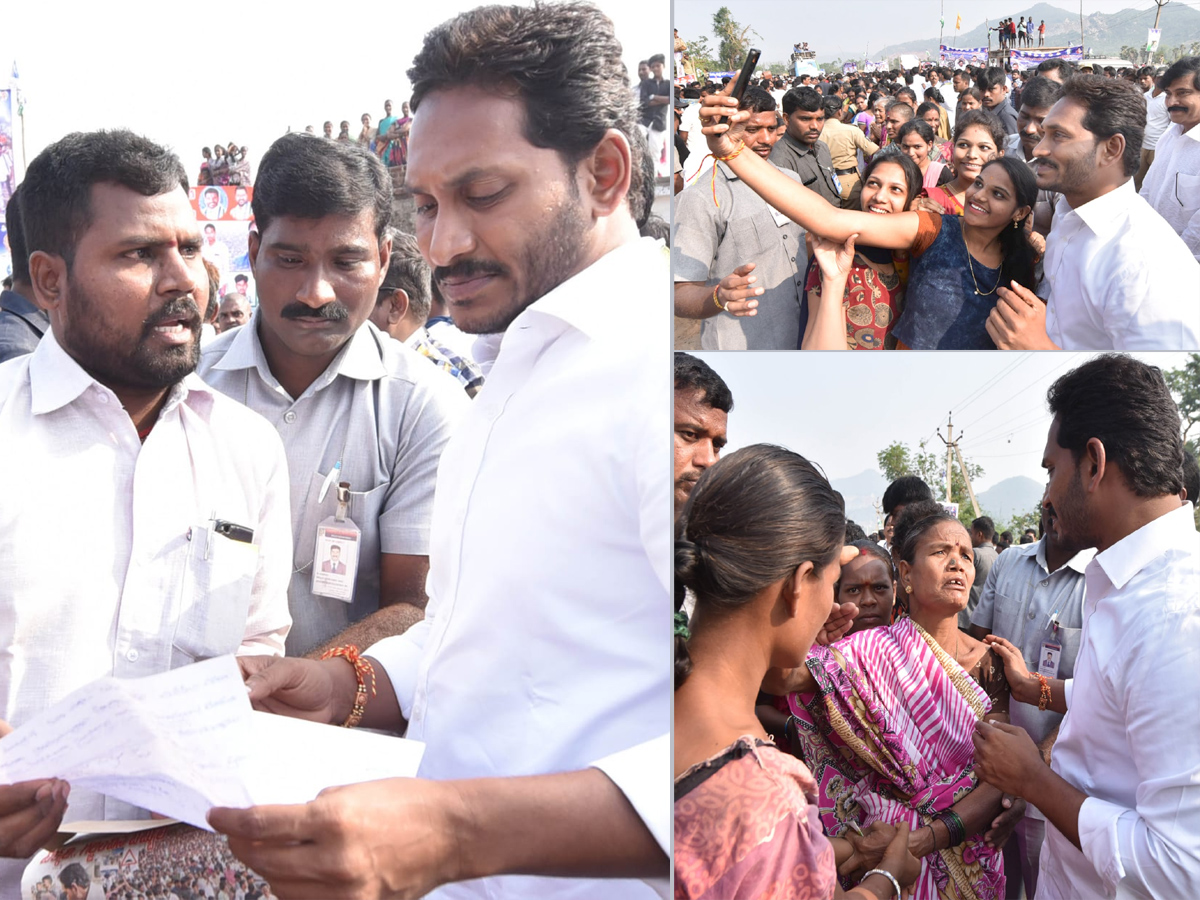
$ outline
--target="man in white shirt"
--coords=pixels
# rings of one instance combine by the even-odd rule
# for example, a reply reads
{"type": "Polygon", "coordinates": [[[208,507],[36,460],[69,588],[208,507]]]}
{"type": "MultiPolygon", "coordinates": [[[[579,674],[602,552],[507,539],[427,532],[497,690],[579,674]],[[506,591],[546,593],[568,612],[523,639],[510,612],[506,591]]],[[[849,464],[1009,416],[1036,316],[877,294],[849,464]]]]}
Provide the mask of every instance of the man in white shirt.
{"type": "MultiPolygon", "coordinates": [[[[33,299],[50,314],[51,327],[34,352],[0,366],[0,463],[10,475],[0,496],[0,617],[6,634],[0,666],[0,717],[18,728],[72,691],[102,676],[140,677],[227,653],[280,655],[289,626],[285,595],[290,553],[286,464],[278,437],[264,420],[208,388],[195,374],[202,309],[208,301],[208,281],[201,257],[201,232],[187,197],[186,173],[175,154],[125,130],[71,135],[45,149],[30,165],[21,190],[33,299]]],[[[67,784],[47,781],[0,787],[0,856],[17,858],[0,861],[0,896],[16,897],[25,858],[50,837],[64,814],[67,784]]],[[[135,818],[146,813],[80,788],[69,794],[73,819],[135,818]]]]}
{"type": "Polygon", "coordinates": [[[293,134],[280,137],[261,159],[254,196],[256,230],[249,234],[249,254],[260,303],[252,325],[215,339],[203,350],[199,373],[212,386],[249,407],[275,425],[284,443],[290,476],[294,563],[288,594],[293,626],[286,645],[289,656],[322,651],[329,642],[365,644],[399,633],[423,616],[430,519],[438,460],[467,399],[419,357],[380,334],[369,322],[390,255],[391,181],[385,166],[356,145],[293,134]],[[339,485],[347,483],[345,517],[359,533],[353,551],[341,555],[355,569],[343,583],[327,584],[313,570],[328,542],[318,530],[339,514],[339,485]]]}
{"type": "MultiPolygon", "coordinates": [[[[579,877],[666,878],[671,822],[669,739],[670,479],[663,464],[668,318],[646,315],[633,330],[613,309],[629,283],[666,286],[667,258],[660,245],[637,236],[648,211],[634,105],[612,25],[598,10],[583,4],[485,8],[468,12],[431,32],[410,70],[415,112],[407,178],[417,209],[417,239],[459,327],[490,337],[476,344],[495,358],[488,379],[444,451],[435,499],[427,619],[372,648],[377,696],[367,696],[362,724],[399,730],[428,744],[418,777],[331,791],[307,806],[212,811],[211,824],[230,835],[230,849],[285,893],[325,897],[424,892],[445,883],[515,872],[540,873],[446,885],[438,897],[652,898],[652,888],[635,880],[600,882],[579,877]],[[480,88],[508,83],[516,71],[525,87],[513,94],[480,88]]],[[[358,679],[345,659],[321,661],[284,660],[249,677],[252,700],[330,723],[353,716],[358,679]]]]}
{"type": "Polygon", "coordinates": [[[1061,192],[1046,245],[1043,282],[1037,295],[1023,287],[999,288],[999,299],[988,320],[987,329],[999,349],[1138,350],[1200,350],[1200,265],[1168,223],[1135,193],[1131,177],[1138,169],[1145,118],[1145,101],[1135,84],[1122,80],[1082,74],[1067,80],[1063,95],[1043,121],[1044,137],[1034,150],[1038,188],[1061,192]]]}
{"type": "Polygon", "coordinates": [[[1065,542],[1096,548],[1097,554],[1086,568],[1082,634],[1072,680],[1029,674],[1019,650],[999,643],[1014,700],[1065,714],[1048,768],[1030,736],[1016,726],[979,724],[975,738],[976,765],[981,777],[1000,789],[1035,802],[1048,821],[1037,890],[1040,900],[1127,896],[1200,897],[1200,692],[1191,688],[1200,680],[1200,554],[1191,503],[1181,503],[1183,452],[1179,412],[1158,369],[1127,356],[1109,355],[1095,358],[1059,379],[1047,393],[1052,420],[1042,463],[1049,476],[1043,504],[1065,542]]]}
{"type": "Polygon", "coordinates": [[[1170,66],[1162,78],[1166,107],[1172,124],[1164,132],[1158,141],[1154,162],[1147,172],[1140,193],[1180,236],[1194,256],[1200,259],[1200,56],[1183,57],[1170,66]]]}
{"type": "Polygon", "coordinates": [[[1171,122],[1166,106],[1166,96],[1156,76],[1155,66],[1144,66],[1138,73],[1138,83],[1143,91],[1147,107],[1146,124],[1139,169],[1134,179],[1136,188],[1140,192],[1145,176],[1154,159],[1158,141],[1171,122]]]}

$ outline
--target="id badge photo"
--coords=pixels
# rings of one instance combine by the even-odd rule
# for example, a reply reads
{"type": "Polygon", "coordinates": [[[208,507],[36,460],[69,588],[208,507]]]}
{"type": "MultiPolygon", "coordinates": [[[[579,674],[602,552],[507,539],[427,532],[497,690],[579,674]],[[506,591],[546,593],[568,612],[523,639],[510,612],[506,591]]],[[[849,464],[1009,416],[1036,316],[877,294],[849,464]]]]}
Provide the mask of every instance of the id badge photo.
{"type": "Polygon", "coordinates": [[[336,514],[321,521],[317,526],[312,569],[312,594],[350,603],[353,598],[362,532],[347,514],[349,499],[349,482],[343,482],[338,485],[337,493],[338,501],[336,514]]]}

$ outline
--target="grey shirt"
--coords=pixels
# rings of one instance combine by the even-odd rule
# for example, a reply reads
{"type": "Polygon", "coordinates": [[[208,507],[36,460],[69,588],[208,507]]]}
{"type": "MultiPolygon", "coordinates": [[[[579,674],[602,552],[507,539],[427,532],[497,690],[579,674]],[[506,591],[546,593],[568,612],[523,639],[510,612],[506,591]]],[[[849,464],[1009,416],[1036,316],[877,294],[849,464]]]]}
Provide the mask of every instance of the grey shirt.
{"type": "Polygon", "coordinates": [[[1017,116],[1014,108],[1007,95],[999,104],[990,110],[994,114],[999,118],[1007,135],[1017,134],[1017,129],[1016,120],[1017,116]]]}
{"type": "Polygon", "coordinates": [[[454,381],[430,366],[426,360],[367,322],[354,334],[320,377],[298,399],[291,398],[270,371],[254,324],[224,333],[204,349],[198,371],[207,383],[263,416],[275,426],[283,441],[289,469],[294,556],[288,595],[293,624],[286,643],[287,656],[304,654],[379,608],[379,554],[428,555],[429,523],[439,458],[454,425],[470,401],[454,381]],[[317,525],[336,511],[336,484],[319,499],[326,476],[340,459],[342,466],[339,480],[351,483],[348,515],[361,530],[356,581],[351,603],[311,593],[317,525]]]}
{"type": "Polygon", "coordinates": [[[37,346],[42,336],[49,327],[49,318],[47,314],[22,295],[14,291],[6,290],[0,292],[0,362],[32,352],[37,346]]]}
{"type": "MultiPolygon", "coordinates": [[[[715,204],[713,179],[706,174],[676,196],[672,240],[672,269],[675,282],[700,282],[712,287],[742,264],[755,263],[756,286],[763,287],[756,317],[736,317],[726,311],[701,321],[701,348],[707,350],[795,350],[798,345],[801,295],[805,259],[803,228],[776,211],[722,163],[717,163],[715,175],[715,204]]],[[[785,175],[798,181],[796,173],[784,170],[785,175]]]]}
{"type": "MultiPolygon", "coordinates": [[[[1037,673],[1043,642],[1053,639],[1062,645],[1058,674],[1063,679],[1072,678],[1083,626],[1084,570],[1095,554],[1094,549],[1082,550],[1053,573],[1047,569],[1044,538],[1033,544],[1013,546],[999,554],[985,581],[978,605],[971,617],[971,624],[982,626],[1020,648],[1029,671],[1037,673]],[[1050,616],[1056,612],[1059,626],[1056,632],[1049,627],[1050,616]]],[[[1010,722],[1025,729],[1036,742],[1040,742],[1058,726],[1064,716],[1049,710],[1040,712],[1036,706],[1014,701],[1010,705],[1010,722]]],[[[1037,818],[1042,816],[1030,807],[1037,818]]]]}
{"type": "Polygon", "coordinates": [[[831,206],[840,207],[840,192],[833,169],[831,156],[828,146],[820,139],[810,146],[804,144],[785,133],[773,147],[769,159],[781,169],[794,171],[799,175],[802,184],[821,195],[831,206]]]}
{"type": "Polygon", "coordinates": [[[959,627],[965,630],[970,625],[971,615],[977,607],[983,587],[991,568],[998,555],[993,546],[989,542],[973,548],[975,571],[975,577],[971,589],[967,608],[959,612],[959,627]]]}

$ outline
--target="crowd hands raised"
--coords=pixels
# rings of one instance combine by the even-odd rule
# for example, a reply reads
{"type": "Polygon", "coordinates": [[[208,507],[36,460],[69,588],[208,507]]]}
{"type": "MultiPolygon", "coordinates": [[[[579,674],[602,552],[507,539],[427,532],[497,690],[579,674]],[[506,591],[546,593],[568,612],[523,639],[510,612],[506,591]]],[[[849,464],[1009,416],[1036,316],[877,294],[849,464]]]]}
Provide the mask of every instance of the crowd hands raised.
{"type": "Polygon", "coordinates": [[[922,67],[911,71],[795,79],[767,79],[749,88],[739,104],[715,83],[687,88],[678,120],[678,199],[672,240],[677,316],[701,319],[701,349],[1200,349],[1200,304],[1173,299],[1200,296],[1200,192],[1167,188],[1200,178],[1200,153],[1192,152],[1200,127],[1200,58],[1187,56],[1163,71],[1148,67],[1101,75],[1076,74],[1072,64],[1055,59],[1026,74],[995,67],[922,67]],[[749,228],[762,237],[755,250],[736,237],[749,228]]]}
{"type": "Polygon", "coordinates": [[[1192,896],[1200,883],[1200,745],[1192,716],[1154,688],[1161,665],[1195,674],[1200,668],[1199,558],[1191,498],[1200,493],[1200,469],[1182,445],[1179,414],[1159,370],[1122,355],[1100,356],[1061,377],[1047,393],[1053,419],[1042,462],[1048,473],[1039,537],[994,553],[992,520],[982,517],[965,527],[915,475],[897,479],[884,494],[885,528],[867,539],[816,465],[784,448],[758,443],[721,458],[734,404],[729,388],[704,361],[676,353],[676,535],[675,867],[677,900],[767,896],[856,897],[1002,898],[1018,892],[1056,900],[1111,895],[1118,883],[1136,895],[1192,896]],[[1086,580],[1092,619],[1083,640],[1086,580]],[[1153,734],[1169,721],[1182,730],[1169,737],[1153,734]]]}

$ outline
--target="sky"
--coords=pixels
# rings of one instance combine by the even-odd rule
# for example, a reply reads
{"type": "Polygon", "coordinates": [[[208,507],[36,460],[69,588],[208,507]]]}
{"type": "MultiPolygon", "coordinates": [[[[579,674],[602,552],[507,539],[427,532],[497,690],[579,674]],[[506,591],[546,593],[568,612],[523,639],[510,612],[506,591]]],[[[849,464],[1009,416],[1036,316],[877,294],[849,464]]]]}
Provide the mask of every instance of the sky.
{"type": "MultiPolygon", "coordinates": [[[[1045,407],[1046,391],[1053,381],[1095,354],[1065,353],[798,353],[698,353],[693,354],[705,360],[728,384],[735,400],[728,422],[728,451],[765,441],[785,446],[820,464],[830,480],[853,476],[867,470],[879,471],[875,455],[895,440],[913,447],[926,438],[930,452],[945,453],[945,446],[936,434],[947,435],[947,417],[950,412],[962,455],[984,467],[984,476],[972,482],[977,494],[1007,478],[1022,475],[1041,482],[1045,479],[1040,464],[1051,417],[1045,407]]],[[[1132,354],[1165,370],[1182,368],[1190,354],[1183,353],[1132,354]]]]}
{"type": "MultiPolygon", "coordinates": [[[[177,150],[193,180],[201,162],[200,148],[218,143],[246,145],[253,165],[277,136],[312,124],[319,134],[324,120],[350,120],[352,136],[358,134],[362,112],[369,112],[375,125],[383,115],[383,100],[392,98],[396,114],[410,92],[405,73],[427,30],[478,2],[375,4],[354,0],[322,5],[269,2],[178,4],[138,1],[117,3],[56,2],[5,3],[0,32],[0,83],[6,78],[15,57],[26,102],[26,155],[30,162],[40,149],[71,131],[127,127],[177,150]]],[[[657,52],[671,54],[668,0],[637,3],[599,0],[614,21],[630,74],[636,78],[636,62],[657,52]]],[[[19,136],[16,141],[18,173],[23,173],[19,136]]]]}
{"type": "MultiPolygon", "coordinates": [[[[763,63],[787,62],[795,43],[806,40],[817,53],[819,62],[840,58],[862,58],[870,47],[878,50],[889,45],[936,36],[939,31],[939,19],[944,13],[949,37],[953,35],[955,16],[961,13],[964,33],[991,19],[992,25],[1000,18],[1034,6],[1035,0],[840,0],[836,4],[810,0],[674,0],[674,26],[687,41],[706,34],[714,52],[719,44],[711,33],[712,15],[723,5],[730,9],[734,21],[751,26],[758,34],[753,45],[763,49],[763,63]]],[[[1125,9],[1155,10],[1154,0],[1083,0],[1083,14],[1118,12],[1125,9]]],[[[1044,0],[1052,5],[1078,14],[1080,6],[1078,0],[1044,0]]],[[[1172,0],[1173,4],[1199,5],[1189,0],[1172,0]]],[[[879,57],[872,50],[871,59],[879,57]]]]}

